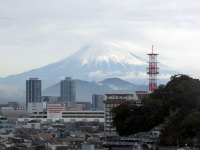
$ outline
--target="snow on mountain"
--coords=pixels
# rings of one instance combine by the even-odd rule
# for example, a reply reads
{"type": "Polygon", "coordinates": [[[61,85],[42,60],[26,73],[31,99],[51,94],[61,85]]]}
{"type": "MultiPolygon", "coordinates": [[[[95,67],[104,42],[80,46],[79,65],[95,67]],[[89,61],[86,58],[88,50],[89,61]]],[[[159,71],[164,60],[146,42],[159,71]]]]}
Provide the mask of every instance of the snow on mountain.
{"type": "MultiPolygon", "coordinates": [[[[0,78],[0,85],[7,85],[16,87],[24,91],[25,89],[25,80],[31,77],[39,77],[42,81],[42,88],[44,89],[58,82],[65,77],[71,77],[74,79],[78,79],[88,81],[100,81],[104,79],[109,78],[117,77],[126,80],[135,84],[148,84],[146,71],[147,65],[147,60],[139,57],[132,51],[128,49],[120,48],[114,45],[102,44],[95,44],[86,46],[81,49],[70,56],[62,60],[37,69],[34,69],[20,74],[9,76],[5,78],[0,78]]],[[[160,83],[166,82],[166,78],[170,79],[169,78],[170,76],[178,72],[171,70],[166,66],[159,64],[161,66],[160,73],[161,73],[160,77],[160,83]]],[[[110,88],[118,90],[116,85],[110,84],[110,88]]],[[[148,58],[145,55],[144,58],[148,58]]],[[[97,84],[102,84],[101,82],[97,84]]]]}
{"type": "Polygon", "coordinates": [[[112,46],[104,45],[91,45],[93,46],[88,46],[79,51],[73,55],[71,56],[76,59],[77,57],[79,61],[80,61],[82,66],[87,65],[92,63],[96,64],[96,65],[105,63],[110,64],[111,62],[116,63],[118,63],[125,66],[126,64],[133,65],[143,65],[147,64],[143,61],[137,58],[134,55],[133,56],[131,51],[127,50],[120,49],[116,47],[112,46]]]}

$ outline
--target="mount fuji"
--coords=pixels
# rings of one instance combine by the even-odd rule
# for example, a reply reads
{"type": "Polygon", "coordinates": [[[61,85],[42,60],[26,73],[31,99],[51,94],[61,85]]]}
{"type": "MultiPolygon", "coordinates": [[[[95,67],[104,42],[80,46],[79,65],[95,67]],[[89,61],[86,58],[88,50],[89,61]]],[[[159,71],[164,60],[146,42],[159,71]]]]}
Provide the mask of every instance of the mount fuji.
{"type": "MultiPolygon", "coordinates": [[[[37,69],[34,69],[20,74],[9,76],[5,78],[0,78],[0,85],[12,86],[14,89],[18,89],[18,91],[21,91],[21,95],[24,95],[25,85],[25,80],[31,77],[37,77],[42,80],[42,85],[44,89],[57,83],[65,77],[71,77],[74,79],[78,79],[88,81],[99,81],[103,80],[107,78],[117,77],[135,84],[146,84],[148,83],[146,74],[147,60],[139,57],[130,50],[125,49],[121,48],[111,45],[105,45],[102,44],[98,45],[94,45],[86,46],[81,49],[70,56],[62,60],[37,69]]],[[[161,77],[163,78],[159,80],[162,83],[166,83],[170,76],[176,74],[177,72],[162,64],[159,64],[161,77]]]]}

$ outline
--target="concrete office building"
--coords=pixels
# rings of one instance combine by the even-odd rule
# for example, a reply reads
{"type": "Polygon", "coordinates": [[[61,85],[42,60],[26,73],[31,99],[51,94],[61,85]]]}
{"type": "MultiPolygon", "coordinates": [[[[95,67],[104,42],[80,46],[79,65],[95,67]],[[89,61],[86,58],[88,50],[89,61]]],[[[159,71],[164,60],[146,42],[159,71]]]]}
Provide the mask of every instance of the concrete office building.
{"type": "Polygon", "coordinates": [[[104,99],[105,101],[105,96],[104,95],[100,95],[94,94],[92,96],[92,106],[94,110],[103,110],[104,109],[103,104],[104,99]]]}
{"type": "Polygon", "coordinates": [[[63,79],[60,84],[61,100],[61,101],[65,102],[67,108],[68,107],[75,107],[76,102],[75,99],[75,80],[73,80],[69,77],[66,77],[64,81],[63,79]]]}
{"type": "MultiPolygon", "coordinates": [[[[29,110],[33,110],[34,109],[30,107],[34,106],[34,107],[36,106],[32,104],[34,103],[41,103],[41,80],[40,80],[37,78],[31,78],[28,80],[26,80],[26,106],[27,110],[29,108],[29,110]],[[28,108],[28,104],[30,104],[30,105],[28,108]]],[[[38,105],[40,104],[36,104],[38,105]]]]}

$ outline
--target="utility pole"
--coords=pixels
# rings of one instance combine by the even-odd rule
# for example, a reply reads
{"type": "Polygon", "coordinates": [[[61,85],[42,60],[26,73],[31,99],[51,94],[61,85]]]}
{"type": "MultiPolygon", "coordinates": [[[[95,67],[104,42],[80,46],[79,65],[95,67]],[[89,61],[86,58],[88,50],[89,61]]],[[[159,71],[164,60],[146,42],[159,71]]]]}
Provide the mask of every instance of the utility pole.
{"type": "Polygon", "coordinates": [[[177,150],[179,149],[179,143],[178,145],[179,141],[178,138],[176,144],[177,142],[177,150]]]}

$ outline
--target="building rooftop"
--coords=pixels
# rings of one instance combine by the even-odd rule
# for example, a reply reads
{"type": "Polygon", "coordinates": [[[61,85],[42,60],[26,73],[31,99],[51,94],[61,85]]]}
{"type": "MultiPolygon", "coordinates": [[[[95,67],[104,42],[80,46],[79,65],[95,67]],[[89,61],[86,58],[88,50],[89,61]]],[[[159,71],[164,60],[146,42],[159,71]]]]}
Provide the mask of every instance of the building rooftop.
{"type": "Polygon", "coordinates": [[[31,120],[27,123],[40,123],[40,120],[31,120]]]}

